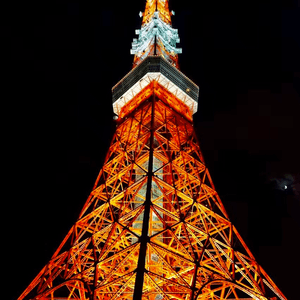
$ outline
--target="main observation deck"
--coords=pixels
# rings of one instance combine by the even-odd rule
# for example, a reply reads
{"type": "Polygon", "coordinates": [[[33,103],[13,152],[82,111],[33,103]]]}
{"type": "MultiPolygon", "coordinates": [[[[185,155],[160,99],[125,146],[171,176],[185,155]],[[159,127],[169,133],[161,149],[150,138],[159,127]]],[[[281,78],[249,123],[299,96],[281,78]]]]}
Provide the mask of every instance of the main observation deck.
{"type": "Polygon", "coordinates": [[[118,116],[123,106],[131,100],[152,81],[156,81],[167,89],[171,93],[189,107],[193,114],[197,112],[199,92],[199,87],[181,72],[173,66],[161,56],[148,56],[136,67],[132,70],[112,88],[112,92],[113,110],[118,116]]]}

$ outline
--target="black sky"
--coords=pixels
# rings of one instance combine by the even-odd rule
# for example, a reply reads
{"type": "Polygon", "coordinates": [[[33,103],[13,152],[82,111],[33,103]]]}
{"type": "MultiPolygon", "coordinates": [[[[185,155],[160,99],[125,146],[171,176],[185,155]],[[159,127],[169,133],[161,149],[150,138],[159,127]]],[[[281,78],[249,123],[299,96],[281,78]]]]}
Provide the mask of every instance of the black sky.
{"type": "MultiPolygon", "coordinates": [[[[100,1],[92,4],[73,2],[12,3],[3,9],[4,15],[1,30],[4,51],[3,118],[3,168],[6,179],[3,185],[2,227],[4,234],[2,241],[6,294],[3,299],[16,299],[49,259],[77,217],[92,187],[103,162],[115,127],[111,103],[111,89],[131,68],[133,58],[130,54],[131,43],[141,22],[138,13],[144,10],[145,0],[135,1],[100,1]]],[[[203,153],[217,190],[232,220],[257,259],[289,300],[298,299],[300,230],[299,150],[300,74],[300,1],[257,0],[251,1],[213,1],[171,0],[170,5],[176,14],[173,18],[173,27],[178,28],[183,53],[180,57],[181,70],[200,87],[199,111],[193,118],[203,153]]]]}

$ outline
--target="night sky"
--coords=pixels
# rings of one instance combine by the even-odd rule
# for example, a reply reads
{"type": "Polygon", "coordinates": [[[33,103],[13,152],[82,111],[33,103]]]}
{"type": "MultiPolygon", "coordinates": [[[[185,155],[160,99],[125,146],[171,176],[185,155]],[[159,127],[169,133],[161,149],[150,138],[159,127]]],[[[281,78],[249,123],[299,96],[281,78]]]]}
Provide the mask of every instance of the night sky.
{"type": "MultiPolygon", "coordinates": [[[[1,299],[15,300],[47,262],[75,221],[92,187],[103,162],[115,129],[111,101],[111,89],[131,68],[133,58],[130,54],[131,42],[142,22],[137,13],[144,10],[145,0],[134,1],[98,1],[93,4],[57,1],[33,3],[12,3],[2,8],[3,16],[1,28],[5,74],[3,103],[2,147],[5,178],[2,195],[2,254],[5,294],[1,299]]],[[[173,18],[173,27],[178,29],[183,51],[179,61],[181,70],[200,87],[199,110],[193,118],[202,151],[216,188],[232,220],[256,258],[289,300],[299,300],[300,258],[299,252],[300,242],[300,145],[299,141],[300,83],[300,3],[296,0],[213,1],[171,0],[170,5],[176,14],[173,18]]]]}

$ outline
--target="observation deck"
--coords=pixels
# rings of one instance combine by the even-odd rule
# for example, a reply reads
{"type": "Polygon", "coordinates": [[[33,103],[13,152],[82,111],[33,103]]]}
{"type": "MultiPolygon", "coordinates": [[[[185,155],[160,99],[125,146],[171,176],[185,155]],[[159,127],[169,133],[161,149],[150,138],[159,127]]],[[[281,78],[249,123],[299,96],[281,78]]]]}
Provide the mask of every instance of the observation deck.
{"type": "Polygon", "coordinates": [[[133,69],[112,88],[112,92],[113,110],[115,114],[119,115],[121,108],[131,100],[149,84],[153,81],[156,81],[164,87],[177,98],[189,107],[193,114],[197,112],[199,92],[199,87],[181,72],[162,57],[160,56],[149,56],[133,69]]]}

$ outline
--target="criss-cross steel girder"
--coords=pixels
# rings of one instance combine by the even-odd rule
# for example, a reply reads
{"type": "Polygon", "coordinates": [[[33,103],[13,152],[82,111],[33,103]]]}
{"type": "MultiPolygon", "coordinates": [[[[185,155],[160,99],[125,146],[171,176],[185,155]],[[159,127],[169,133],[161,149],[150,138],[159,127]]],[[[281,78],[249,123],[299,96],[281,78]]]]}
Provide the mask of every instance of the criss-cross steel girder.
{"type": "MultiPolygon", "coordinates": [[[[274,297],[286,299],[280,291],[257,262],[229,219],[225,209],[215,189],[208,170],[205,165],[193,127],[191,117],[185,104],[172,106],[164,96],[170,93],[161,85],[153,80],[146,88],[150,95],[142,100],[143,92],[131,100],[140,104],[132,111],[120,118],[103,167],[100,172],[95,185],[76,222],[50,261],[19,299],[90,299],[150,300],[165,299],[175,300],[218,299],[270,299],[274,297]]],[[[123,106],[124,113],[128,107],[123,106]]]]}
{"type": "MultiPolygon", "coordinates": [[[[47,264],[17,300],[25,300],[188,300],[287,300],[282,293],[255,259],[229,218],[216,190],[204,161],[192,123],[192,115],[196,112],[199,88],[178,70],[177,60],[171,59],[167,52],[157,52],[154,56],[147,49],[146,56],[135,56],[135,68],[122,79],[113,89],[113,109],[118,116],[117,127],[104,162],[91,193],[83,207],[78,219],[47,264]]],[[[148,0],[143,18],[143,26],[156,24],[161,29],[170,30],[170,16],[167,0],[148,0]]]]}

